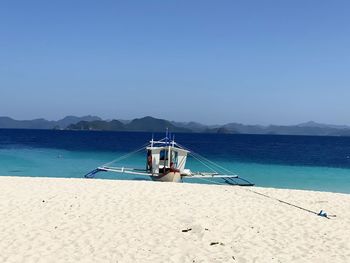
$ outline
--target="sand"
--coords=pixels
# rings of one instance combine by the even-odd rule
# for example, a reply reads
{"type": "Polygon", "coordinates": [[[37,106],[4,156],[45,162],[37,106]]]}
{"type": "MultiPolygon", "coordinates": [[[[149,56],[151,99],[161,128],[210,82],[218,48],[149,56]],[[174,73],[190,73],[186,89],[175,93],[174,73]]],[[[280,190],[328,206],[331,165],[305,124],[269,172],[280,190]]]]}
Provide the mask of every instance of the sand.
{"type": "Polygon", "coordinates": [[[333,193],[251,187],[247,188],[228,186],[165,183],[141,181],[124,181],[13,177],[0,177],[0,262],[241,262],[350,262],[350,195],[333,193]],[[256,194],[249,190],[266,194],[318,212],[322,209],[337,217],[327,219],[256,194]]]}

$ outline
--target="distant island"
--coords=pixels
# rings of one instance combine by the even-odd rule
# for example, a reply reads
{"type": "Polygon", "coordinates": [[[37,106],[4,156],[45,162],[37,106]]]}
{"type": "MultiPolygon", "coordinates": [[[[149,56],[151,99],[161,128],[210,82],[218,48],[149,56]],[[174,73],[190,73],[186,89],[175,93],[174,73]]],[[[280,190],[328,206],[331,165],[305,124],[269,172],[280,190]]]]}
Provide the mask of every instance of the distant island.
{"type": "Polygon", "coordinates": [[[350,136],[350,126],[342,125],[332,125],[317,123],[312,121],[295,125],[284,126],[280,125],[270,125],[266,126],[260,125],[246,125],[238,123],[230,123],[222,125],[206,125],[195,122],[178,122],[155,118],[150,116],[128,120],[104,120],[99,117],[89,115],[81,117],[69,116],[57,121],[50,121],[45,119],[23,120],[15,120],[9,117],[0,117],[0,129],[44,129],[102,131],[133,131],[156,132],[162,132],[168,128],[170,132],[185,133],[211,133],[234,134],[264,134],[287,135],[304,135],[327,136],[350,136]]]}

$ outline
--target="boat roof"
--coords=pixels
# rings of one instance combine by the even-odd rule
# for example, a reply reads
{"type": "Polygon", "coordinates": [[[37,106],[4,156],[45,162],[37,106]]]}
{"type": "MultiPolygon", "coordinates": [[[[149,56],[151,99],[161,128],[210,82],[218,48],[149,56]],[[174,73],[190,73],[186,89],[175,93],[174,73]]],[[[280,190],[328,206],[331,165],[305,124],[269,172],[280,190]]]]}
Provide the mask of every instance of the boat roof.
{"type": "Polygon", "coordinates": [[[146,147],[147,150],[163,149],[167,149],[170,147],[174,150],[176,151],[189,153],[191,152],[185,149],[184,149],[180,146],[173,140],[171,142],[168,138],[164,138],[161,140],[156,141],[152,139],[150,142],[150,146],[146,147]]]}

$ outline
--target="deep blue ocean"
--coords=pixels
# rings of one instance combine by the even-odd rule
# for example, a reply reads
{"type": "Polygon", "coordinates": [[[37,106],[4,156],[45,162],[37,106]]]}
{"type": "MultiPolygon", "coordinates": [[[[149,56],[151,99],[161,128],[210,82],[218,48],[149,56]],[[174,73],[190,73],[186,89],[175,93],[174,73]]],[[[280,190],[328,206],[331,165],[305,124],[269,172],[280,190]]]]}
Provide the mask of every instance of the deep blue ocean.
{"type": "MultiPolygon", "coordinates": [[[[350,193],[350,137],[289,136],[269,135],[240,135],[218,134],[187,134],[177,133],[176,138],[177,142],[236,173],[254,183],[258,186],[326,191],[350,193]]],[[[82,178],[88,172],[99,166],[140,147],[151,139],[152,134],[144,132],[106,132],[82,131],[30,130],[0,129],[0,175],[11,176],[21,176],[82,178]]],[[[126,165],[144,168],[145,164],[145,153],[141,153],[123,161],[122,165],[126,165]]],[[[111,173],[99,173],[96,178],[142,180],[139,176],[118,175],[111,173]]],[[[193,170],[203,170],[195,160],[190,158],[187,166],[193,170]]],[[[163,138],[165,134],[154,134],[154,138],[163,138]]]]}

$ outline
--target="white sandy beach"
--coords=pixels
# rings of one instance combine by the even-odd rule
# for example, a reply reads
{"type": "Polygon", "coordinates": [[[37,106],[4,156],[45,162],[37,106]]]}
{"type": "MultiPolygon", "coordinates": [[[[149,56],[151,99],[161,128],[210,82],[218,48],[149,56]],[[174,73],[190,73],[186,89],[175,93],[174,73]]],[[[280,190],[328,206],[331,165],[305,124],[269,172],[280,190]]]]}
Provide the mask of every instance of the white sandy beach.
{"type": "Polygon", "coordinates": [[[320,192],[259,188],[244,188],[227,186],[163,183],[140,181],[123,181],[71,179],[0,177],[0,262],[241,262],[350,262],[350,195],[320,192]],[[295,204],[318,212],[322,209],[337,216],[331,219],[326,219],[251,192],[246,189],[251,189],[295,204]]]}

